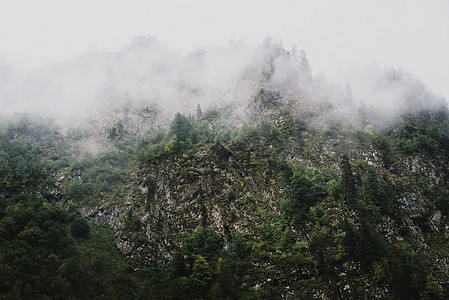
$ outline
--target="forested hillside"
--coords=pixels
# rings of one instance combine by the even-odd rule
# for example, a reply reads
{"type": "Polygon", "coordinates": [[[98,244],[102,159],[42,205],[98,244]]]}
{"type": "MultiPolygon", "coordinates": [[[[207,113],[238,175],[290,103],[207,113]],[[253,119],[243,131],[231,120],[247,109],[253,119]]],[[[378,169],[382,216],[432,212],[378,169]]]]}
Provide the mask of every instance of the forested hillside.
{"type": "MultiPolygon", "coordinates": [[[[148,99],[167,97],[157,93],[146,100],[125,97],[112,88],[112,96],[83,120],[63,125],[32,115],[5,118],[0,127],[0,299],[280,299],[445,299],[449,297],[449,167],[449,113],[446,100],[435,95],[409,74],[390,68],[378,73],[374,85],[379,89],[364,100],[357,100],[349,84],[342,87],[323,78],[313,78],[304,51],[287,51],[275,43],[266,42],[243,68],[238,68],[239,79],[204,89],[200,83],[211,71],[205,67],[195,71],[197,81],[177,83],[176,95],[185,100],[176,112],[148,99]],[[383,101],[395,98],[396,104],[388,107],[375,105],[383,101]],[[203,100],[214,95],[222,101],[203,100]]],[[[189,58],[187,68],[206,62],[207,54],[196,53],[189,58]]],[[[135,51],[142,58],[148,49],[132,48],[120,55],[128,59],[135,51]]]]}

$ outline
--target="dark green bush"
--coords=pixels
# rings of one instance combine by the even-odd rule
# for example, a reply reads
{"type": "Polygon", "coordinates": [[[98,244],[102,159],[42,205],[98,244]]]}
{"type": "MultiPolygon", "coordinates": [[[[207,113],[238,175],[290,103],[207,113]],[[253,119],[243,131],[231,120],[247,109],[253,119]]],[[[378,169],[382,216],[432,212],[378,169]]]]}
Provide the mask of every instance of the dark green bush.
{"type": "Polygon", "coordinates": [[[70,230],[73,236],[75,237],[82,238],[86,238],[88,237],[90,233],[90,229],[89,225],[85,219],[81,218],[77,218],[71,223],[70,228],[70,230]]]}

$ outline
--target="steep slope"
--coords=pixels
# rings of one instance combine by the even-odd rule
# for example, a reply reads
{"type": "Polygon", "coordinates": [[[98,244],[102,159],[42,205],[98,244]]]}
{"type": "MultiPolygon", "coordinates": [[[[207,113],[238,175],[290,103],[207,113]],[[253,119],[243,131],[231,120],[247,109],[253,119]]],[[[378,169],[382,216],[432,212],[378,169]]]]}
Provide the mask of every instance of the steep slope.
{"type": "MultiPolygon", "coordinates": [[[[150,71],[140,67],[125,84],[128,89],[137,75],[137,83],[144,91],[155,92],[148,98],[113,93],[94,114],[75,128],[65,128],[64,133],[45,134],[43,140],[53,141],[43,148],[44,157],[51,160],[53,149],[62,149],[57,156],[65,158],[44,172],[31,173],[37,178],[15,185],[14,180],[5,181],[10,163],[5,163],[0,177],[4,195],[23,188],[32,193],[41,194],[63,206],[76,205],[87,219],[114,228],[118,247],[141,266],[153,281],[148,284],[152,297],[159,299],[199,298],[230,299],[278,298],[371,299],[447,298],[449,274],[448,224],[449,212],[449,115],[446,101],[428,90],[411,75],[394,69],[374,70],[362,89],[348,84],[343,87],[322,77],[313,78],[304,51],[287,51],[267,40],[251,57],[249,61],[230,72],[238,77],[206,87],[201,84],[213,71],[206,62],[218,58],[220,51],[193,53],[186,59],[178,57],[174,60],[195,75],[191,81],[176,80],[176,94],[162,95],[150,84],[176,73],[177,67],[144,60],[150,71]],[[157,75],[160,70],[162,75],[153,82],[146,75],[157,75]],[[375,105],[377,101],[394,105],[375,105]],[[46,181],[45,188],[35,182],[46,181]],[[54,143],[63,143],[64,147],[55,147],[54,143]]],[[[117,69],[127,70],[128,63],[159,51],[160,47],[137,44],[121,53],[117,69]]],[[[15,137],[5,134],[5,141],[15,137]]]]}
{"type": "MultiPolygon", "coordinates": [[[[209,253],[189,245],[190,235],[200,234],[205,227],[217,235],[216,247],[230,246],[237,235],[242,233],[251,249],[246,257],[251,263],[241,276],[246,288],[239,291],[264,297],[277,297],[290,294],[302,297],[316,297],[320,295],[326,298],[393,297],[406,298],[412,295],[443,296],[447,277],[446,252],[441,243],[447,228],[447,174],[448,110],[428,111],[405,115],[384,132],[377,132],[369,122],[363,130],[333,116],[327,128],[314,128],[290,112],[281,95],[265,90],[254,95],[253,118],[263,120],[229,133],[214,129],[218,122],[184,117],[178,113],[166,133],[157,132],[142,144],[136,156],[140,166],[131,181],[131,192],[123,196],[127,201],[109,202],[84,210],[85,215],[98,222],[112,224],[118,232],[118,244],[123,252],[137,260],[152,265],[177,260],[183,270],[179,278],[191,276],[195,260],[188,257],[197,251],[212,257],[206,261],[220,277],[220,263],[216,266],[219,252],[209,253]],[[246,274],[257,275],[245,279],[246,274]]],[[[186,286],[185,294],[193,291],[186,286]]]]}

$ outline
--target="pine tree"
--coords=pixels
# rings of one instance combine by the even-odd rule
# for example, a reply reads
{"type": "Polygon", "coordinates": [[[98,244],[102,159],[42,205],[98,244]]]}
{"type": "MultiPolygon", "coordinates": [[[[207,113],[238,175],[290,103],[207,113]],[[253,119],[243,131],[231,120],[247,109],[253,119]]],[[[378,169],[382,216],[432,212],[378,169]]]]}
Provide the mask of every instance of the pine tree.
{"type": "Polygon", "coordinates": [[[193,284],[199,293],[204,296],[206,295],[210,284],[212,281],[212,269],[202,255],[198,255],[194,263],[193,270],[191,277],[193,284]]]}
{"type": "Polygon", "coordinates": [[[365,198],[366,202],[371,203],[379,207],[382,202],[382,194],[380,185],[377,174],[375,170],[372,166],[369,166],[367,172],[366,182],[365,187],[365,198]]]}
{"type": "Polygon", "coordinates": [[[201,107],[199,103],[198,104],[196,110],[196,117],[198,121],[201,121],[203,119],[203,115],[201,107]]]}
{"type": "Polygon", "coordinates": [[[309,62],[307,58],[306,53],[303,49],[301,49],[299,55],[299,67],[300,75],[302,83],[306,85],[306,86],[310,86],[312,83],[312,79],[309,62]]]}

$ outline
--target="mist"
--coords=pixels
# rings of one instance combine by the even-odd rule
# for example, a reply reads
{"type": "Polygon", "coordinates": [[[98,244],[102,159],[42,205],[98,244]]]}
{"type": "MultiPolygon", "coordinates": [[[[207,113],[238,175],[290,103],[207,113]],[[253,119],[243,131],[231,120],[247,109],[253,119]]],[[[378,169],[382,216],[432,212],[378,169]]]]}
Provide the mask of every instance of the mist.
{"type": "Polygon", "coordinates": [[[60,121],[69,119],[74,120],[82,118],[104,105],[122,101],[143,102],[156,106],[167,114],[173,114],[177,112],[187,113],[193,110],[198,102],[206,107],[232,100],[233,90],[237,85],[241,73],[251,59],[253,49],[243,44],[232,43],[225,48],[200,49],[186,55],[172,51],[152,37],[136,37],[131,44],[116,52],[93,52],[66,62],[49,65],[25,75],[14,74],[13,67],[4,63],[1,66],[1,102],[3,115],[18,113],[33,113],[44,114],[60,121]]]}
{"type": "Polygon", "coordinates": [[[89,119],[94,119],[99,115],[110,115],[113,110],[126,104],[150,107],[158,114],[158,124],[168,124],[175,113],[180,112],[186,115],[193,114],[198,104],[204,109],[227,106],[231,107],[233,123],[244,124],[253,112],[247,108],[259,90],[266,89],[280,93],[283,102],[289,105],[300,115],[317,126],[324,126],[323,116],[335,115],[357,125],[357,111],[362,107],[377,117],[377,125],[388,124],[401,113],[445,107],[448,102],[440,95],[436,95],[418,79],[408,72],[399,68],[373,64],[360,68],[354,66],[342,68],[337,79],[332,79],[323,73],[313,73],[313,62],[309,62],[306,51],[295,46],[287,51],[281,41],[268,38],[255,45],[241,41],[231,41],[224,47],[199,48],[185,55],[173,50],[153,36],[138,36],[117,52],[93,51],[68,61],[48,65],[29,73],[21,73],[5,60],[0,60],[0,80],[2,87],[0,93],[1,116],[5,117],[24,113],[45,116],[64,126],[74,126],[89,119]],[[327,107],[325,112],[321,107],[327,107]]]}

